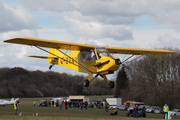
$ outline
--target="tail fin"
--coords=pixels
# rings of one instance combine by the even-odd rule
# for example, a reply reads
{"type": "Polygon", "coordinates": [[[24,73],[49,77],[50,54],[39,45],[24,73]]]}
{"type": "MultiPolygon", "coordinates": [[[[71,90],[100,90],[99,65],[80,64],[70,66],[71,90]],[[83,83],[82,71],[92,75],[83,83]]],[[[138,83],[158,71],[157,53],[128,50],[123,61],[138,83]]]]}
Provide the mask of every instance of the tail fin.
{"type": "Polygon", "coordinates": [[[16,98],[15,101],[19,100],[19,98],[16,98]]]}
{"type": "Polygon", "coordinates": [[[13,99],[12,97],[10,101],[14,101],[14,97],[13,99]]]}

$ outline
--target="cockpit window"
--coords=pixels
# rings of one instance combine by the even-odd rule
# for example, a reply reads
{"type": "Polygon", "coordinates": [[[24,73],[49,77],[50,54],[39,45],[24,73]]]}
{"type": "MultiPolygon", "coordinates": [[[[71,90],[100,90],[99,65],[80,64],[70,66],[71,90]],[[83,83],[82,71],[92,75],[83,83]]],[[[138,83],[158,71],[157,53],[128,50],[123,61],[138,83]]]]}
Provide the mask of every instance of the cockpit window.
{"type": "Polygon", "coordinates": [[[107,49],[103,48],[96,48],[96,50],[97,54],[100,60],[101,56],[110,56],[109,51],[108,53],[107,49]]]}
{"type": "Polygon", "coordinates": [[[82,51],[80,54],[80,59],[82,62],[91,61],[97,60],[96,56],[94,52],[95,51],[82,51]]]}

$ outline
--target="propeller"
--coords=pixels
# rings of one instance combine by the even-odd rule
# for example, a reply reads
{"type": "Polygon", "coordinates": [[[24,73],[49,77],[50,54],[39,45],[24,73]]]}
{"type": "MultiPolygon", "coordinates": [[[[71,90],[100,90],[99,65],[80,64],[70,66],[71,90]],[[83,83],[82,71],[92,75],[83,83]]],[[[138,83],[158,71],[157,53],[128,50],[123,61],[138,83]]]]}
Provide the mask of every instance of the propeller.
{"type": "Polygon", "coordinates": [[[125,68],[129,70],[131,70],[131,67],[125,64],[118,59],[115,59],[115,61],[116,65],[120,65],[120,64],[125,68]]]}

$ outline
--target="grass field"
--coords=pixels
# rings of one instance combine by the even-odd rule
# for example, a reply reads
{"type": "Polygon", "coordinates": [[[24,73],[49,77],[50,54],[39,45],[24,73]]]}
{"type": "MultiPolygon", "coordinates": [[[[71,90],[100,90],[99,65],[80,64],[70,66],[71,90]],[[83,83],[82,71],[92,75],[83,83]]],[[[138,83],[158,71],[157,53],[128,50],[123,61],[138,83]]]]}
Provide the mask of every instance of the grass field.
{"type": "MultiPolygon", "coordinates": [[[[52,98],[48,97],[50,98],[20,98],[20,107],[18,111],[18,114],[21,110],[22,112],[22,116],[15,116],[14,114],[14,110],[12,105],[4,107],[0,107],[0,120],[60,120],[83,120],[85,119],[90,120],[94,119],[99,120],[114,120],[118,119],[125,120],[132,120],[137,118],[129,117],[125,117],[126,111],[118,111],[118,115],[116,116],[110,116],[110,113],[114,110],[109,110],[109,113],[105,112],[105,109],[101,109],[95,108],[97,109],[92,108],[88,108],[88,110],[83,109],[83,110],[75,108],[77,109],[72,108],[67,110],[64,109],[64,108],[61,110],[60,111],[58,107],[38,107],[39,101],[43,99],[47,100],[51,100],[52,98]],[[34,100],[37,101],[37,104],[34,108],[33,106],[33,102],[34,100]],[[38,116],[35,116],[36,112],[38,112],[38,116]],[[33,115],[34,113],[34,117],[33,115]]],[[[148,113],[146,118],[138,118],[141,120],[160,120],[164,117],[163,116],[162,114],[156,114],[148,113]]],[[[89,97],[91,100],[107,98],[112,96],[91,96],[89,97]]],[[[180,120],[180,116],[172,116],[174,120],[175,119],[180,120]]],[[[64,97],[65,99],[68,97],[64,97]]]]}

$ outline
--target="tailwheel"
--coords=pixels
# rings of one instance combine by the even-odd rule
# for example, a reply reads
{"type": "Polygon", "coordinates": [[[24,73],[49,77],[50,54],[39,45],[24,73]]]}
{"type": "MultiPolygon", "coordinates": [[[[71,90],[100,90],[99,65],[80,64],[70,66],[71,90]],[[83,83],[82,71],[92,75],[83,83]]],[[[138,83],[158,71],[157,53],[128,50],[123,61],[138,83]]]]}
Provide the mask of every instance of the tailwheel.
{"type": "Polygon", "coordinates": [[[114,83],[115,82],[111,81],[109,83],[109,88],[113,89],[114,87],[114,83]]]}
{"type": "Polygon", "coordinates": [[[89,80],[85,79],[87,80],[84,80],[83,85],[84,87],[88,87],[89,85],[89,80]]]}

